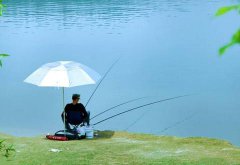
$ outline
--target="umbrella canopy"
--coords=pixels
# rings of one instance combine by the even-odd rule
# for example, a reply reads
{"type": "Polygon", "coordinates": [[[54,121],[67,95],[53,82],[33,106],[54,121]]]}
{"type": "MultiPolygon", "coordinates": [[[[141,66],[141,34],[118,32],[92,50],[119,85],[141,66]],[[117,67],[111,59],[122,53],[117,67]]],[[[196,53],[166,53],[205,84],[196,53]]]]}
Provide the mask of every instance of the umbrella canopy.
{"type": "MultiPolygon", "coordinates": [[[[90,68],[82,64],[76,62],[70,61],[58,61],[56,62],[48,63],[42,66],[25,79],[24,82],[44,87],[62,87],[63,98],[62,103],[63,101],[63,111],[64,109],[64,87],[73,87],[82,85],[95,84],[101,77],[99,74],[90,68]]],[[[65,125],[65,114],[64,116],[64,127],[65,125]]]]}
{"type": "Polygon", "coordinates": [[[90,68],[82,64],[76,62],[70,61],[58,61],[56,62],[48,63],[42,66],[25,79],[24,82],[33,84],[38,86],[49,87],[71,87],[83,85],[94,84],[99,80],[101,76],[96,72],[90,68]]]}

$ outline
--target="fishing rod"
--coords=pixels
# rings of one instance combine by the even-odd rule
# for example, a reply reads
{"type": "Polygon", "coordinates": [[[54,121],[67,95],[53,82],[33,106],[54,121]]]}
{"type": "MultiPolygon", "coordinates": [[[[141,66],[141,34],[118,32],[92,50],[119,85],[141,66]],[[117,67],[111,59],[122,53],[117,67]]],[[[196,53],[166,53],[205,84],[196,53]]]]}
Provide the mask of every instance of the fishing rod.
{"type": "Polygon", "coordinates": [[[97,117],[98,116],[103,114],[111,110],[123,105],[131,102],[136,101],[147,97],[141,97],[139,98],[130,100],[117,105],[107,109],[107,110],[104,111],[97,114],[90,119],[91,120],[97,117]]]}
{"type": "MultiPolygon", "coordinates": [[[[182,120],[175,123],[174,125],[170,126],[169,126],[165,128],[161,131],[159,132],[161,133],[167,131],[167,130],[172,128],[188,120],[189,120],[197,114],[195,113],[193,114],[189,116],[188,116],[182,120]]],[[[142,119],[147,111],[144,112],[132,123],[125,129],[124,128],[125,131],[130,130],[128,129],[135,125],[138,121],[142,119]]]]}
{"type": "MultiPolygon", "coordinates": [[[[161,131],[158,133],[161,133],[167,131],[167,130],[172,128],[188,120],[189,120],[197,114],[198,112],[194,113],[193,114],[188,116],[182,120],[177,122],[172,125],[165,128],[161,131]]],[[[141,117],[145,117],[144,116],[147,111],[145,111],[138,117],[140,118],[138,118],[131,124],[124,130],[126,131],[130,129],[128,128],[130,128],[134,125],[141,119],[143,118],[141,117]]]]}
{"type": "Polygon", "coordinates": [[[87,102],[85,106],[86,107],[95,93],[98,88],[102,82],[111,70],[114,66],[120,59],[119,57],[110,67],[105,74],[98,84],[93,92],[87,102]]]}
{"type": "Polygon", "coordinates": [[[137,109],[147,106],[158,103],[166,101],[175,99],[183,97],[189,96],[191,95],[180,95],[182,96],[178,96],[174,97],[161,100],[160,100],[146,104],[136,107],[130,109],[114,115],[104,119],[92,125],[96,125],[110,119],[123,114],[137,109]]]}
{"type": "Polygon", "coordinates": [[[162,133],[170,129],[179,125],[188,120],[192,119],[198,112],[194,112],[196,113],[193,113],[182,120],[178,121],[172,125],[165,128],[158,133],[162,133]]]}

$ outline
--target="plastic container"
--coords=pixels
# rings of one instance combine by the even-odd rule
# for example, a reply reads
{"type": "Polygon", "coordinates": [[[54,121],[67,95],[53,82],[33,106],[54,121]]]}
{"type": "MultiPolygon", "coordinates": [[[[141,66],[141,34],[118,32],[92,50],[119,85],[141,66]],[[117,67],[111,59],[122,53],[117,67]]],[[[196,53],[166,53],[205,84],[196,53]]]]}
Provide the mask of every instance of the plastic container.
{"type": "Polygon", "coordinates": [[[86,126],[85,128],[86,138],[89,139],[93,139],[94,135],[94,131],[93,126],[89,125],[91,126],[86,126]]]}
{"type": "Polygon", "coordinates": [[[77,127],[77,131],[79,135],[80,136],[85,136],[85,126],[83,126],[78,128],[77,127]]]}

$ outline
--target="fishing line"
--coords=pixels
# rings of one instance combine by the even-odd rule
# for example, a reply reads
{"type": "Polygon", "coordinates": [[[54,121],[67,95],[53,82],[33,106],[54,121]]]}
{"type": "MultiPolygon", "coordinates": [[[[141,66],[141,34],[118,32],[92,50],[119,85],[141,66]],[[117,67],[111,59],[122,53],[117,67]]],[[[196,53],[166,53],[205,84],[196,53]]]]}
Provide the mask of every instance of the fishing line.
{"type": "Polygon", "coordinates": [[[125,130],[126,131],[134,125],[141,119],[142,119],[142,118],[146,113],[148,111],[144,111],[135,121],[128,126],[125,130]]]}
{"type": "Polygon", "coordinates": [[[91,120],[97,117],[98,116],[103,114],[111,110],[123,105],[131,102],[136,101],[147,97],[141,97],[139,98],[130,100],[117,105],[107,109],[107,110],[104,111],[97,114],[91,118],[91,120]]]}
{"type": "Polygon", "coordinates": [[[175,99],[183,97],[189,96],[191,95],[181,95],[183,96],[179,96],[170,98],[157,101],[146,104],[136,107],[130,109],[114,115],[104,119],[92,125],[96,125],[103,122],[115,117],[131,111],[141,108],[147,106],[158,103],[166,101],[175,99]]]}
{"type": "Polygon", "coordinates": [[[165,128],[158,133],[162,133],[166,131],[179,125],[183,123],[188,120],[192,119],[198,112],[196,112],[188,116],[182,120],[178,121],[172,125],[165,128]]]}
{"type": "MultiPolygon", "coordinates": [[[[175,125],[169,126],[165,128],[161,131],[159,132],[161,133],[167,131],[167,130],[172,128],[188,120],[189,120],[197,114],[197,112],[195,113],[191,114],[193,115],[188,116],[182,120],[175,123],[173,124],[175,125]]],[[[125,129],[125,131],[130,130],[128,129],[135,125],[138,121],[142,119],[147,111],[147,110],[143,112],[139,117],[140,118],[138,118],[131,124],[125,129]]]]}
{"type": "Polygon", "coordinates": [[[114,66],[120,59],[119,57],[110,67],[107,71],[103,77],[100,81],[95,89],[88,100],[85,106],[86,107],[90,101],[96,91],[102,82],[111,70],[114,66]]]}

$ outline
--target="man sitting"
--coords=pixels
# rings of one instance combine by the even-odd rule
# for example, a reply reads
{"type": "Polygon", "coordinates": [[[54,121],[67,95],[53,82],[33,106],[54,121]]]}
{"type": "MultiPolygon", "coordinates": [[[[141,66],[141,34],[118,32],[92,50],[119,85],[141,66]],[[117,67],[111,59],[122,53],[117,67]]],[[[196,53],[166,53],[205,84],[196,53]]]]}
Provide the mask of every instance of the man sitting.
{"type": "MultiPolygon", "coordinates": [[[[64,110],[65,112],[65,128],[69,130],[71,129],[70,124],[69,126],[70,121],[68,121],[68,117],[70,117],[70,113],[73,112],[81,112],[82,116],[76,116],[79,118],[84,122],[82,123],[86,122],[88,126],[89,124],[90,112],[87,112],[83,104],[79,103],[78,103],[80,99],[80,95],[78,94],[73,94],[72,97],[72,103],[70,103],[66,105],[64,110]]],[[[61,115],[63,121],[64,123],[64,111],[61,115]]]]}

